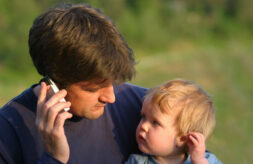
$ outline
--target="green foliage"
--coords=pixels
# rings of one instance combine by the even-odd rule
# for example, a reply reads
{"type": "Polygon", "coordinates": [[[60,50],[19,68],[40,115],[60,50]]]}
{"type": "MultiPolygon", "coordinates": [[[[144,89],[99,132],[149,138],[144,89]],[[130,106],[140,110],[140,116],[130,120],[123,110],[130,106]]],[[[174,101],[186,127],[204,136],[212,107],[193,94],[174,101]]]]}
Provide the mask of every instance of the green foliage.
{"type": "Polygon", "coordinates": [[[29,57],[27,42],[29,29],[35,16],[40,12],[39,6],[36,6],[35,2],[29,0],[19,1],[18,0],[14,1],[9,1],[1,0],[0,5],[1,3],[0,14],[1,21],[0,25],[1,29],[0,34],[0,63],[5,67],[10,67],[17,70],[26,71],[30,68],[31,64],[29,57]]]}
{"type": "MultiPolygon", "coordinates": [[[[205,88],[213,97],[216,105],[217,117],[217,125],[213,136],[208,142],[208,149],[215,153],[224,163],[253,163],[253,147],[251,143],[252,129],[252,121],[253,78],[252,54],[253,28],[253,1],[248,0],[170,0],[67,0],[63,2],[81,3],[86,2],[97,8],[101,8],[104,13],[112,18],[122,34],[134,51],[138,62],[136,67],[137,75],[133,83],[147,87],[151,87],[164,82],[170,79],[180,77],[195,81],[205,88]]],[[[28,33],[34,19],[43,11],[57,3],[63,0],[0,0],[0,105],[2,105],[41,78],[36,72],[29,56],[28,43],[28,33]]]]}

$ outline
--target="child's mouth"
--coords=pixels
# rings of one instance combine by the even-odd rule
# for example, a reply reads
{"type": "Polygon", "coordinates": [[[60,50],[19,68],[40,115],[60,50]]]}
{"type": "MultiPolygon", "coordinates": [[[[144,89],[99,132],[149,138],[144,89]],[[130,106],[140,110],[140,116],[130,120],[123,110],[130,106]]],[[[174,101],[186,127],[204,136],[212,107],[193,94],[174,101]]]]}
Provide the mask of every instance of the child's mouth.
{"type": "Polygon", "coordinates": [[[141,143],[142,143],[146,141],[144,137],[142,136],[144,135],[139,134],[138,138],[141,143]]]}

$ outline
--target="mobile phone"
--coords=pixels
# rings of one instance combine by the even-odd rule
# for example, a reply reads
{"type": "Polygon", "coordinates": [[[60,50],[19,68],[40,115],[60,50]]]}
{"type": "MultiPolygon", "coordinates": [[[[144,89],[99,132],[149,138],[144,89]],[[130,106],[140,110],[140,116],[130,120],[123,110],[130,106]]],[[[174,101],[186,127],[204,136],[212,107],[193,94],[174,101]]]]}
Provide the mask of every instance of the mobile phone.
{"type": "MultiPolygon", "coordinates": [[[[50,85],[50,88],[47,94],[47,98],[49,98],[55,94],[55,93],[59,92],[59,89],[55,83],[50,77],[46,76],[40,81],[42,81],[46,82],[47,85],[50,85]]],[[[63,98],[59,101],[62,102],[66,102],[65,98],[63,98]]],[[[64,108],[64,111],[68,111],[71,109],[69,108],[64,108]]]]}

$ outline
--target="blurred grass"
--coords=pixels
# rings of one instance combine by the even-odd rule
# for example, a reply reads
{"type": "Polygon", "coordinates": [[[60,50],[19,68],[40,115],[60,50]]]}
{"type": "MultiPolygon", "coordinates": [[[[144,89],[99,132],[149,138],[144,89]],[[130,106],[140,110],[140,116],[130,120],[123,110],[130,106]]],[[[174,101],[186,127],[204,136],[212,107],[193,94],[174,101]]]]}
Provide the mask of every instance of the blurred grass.
{"type": "Polygon", "coordinates": [[[0,68],[0,106],[4,105],[6,103],[11,99],[18,95],[19,94],[25,89],[29,87],[33,84],[38,82],[40,79],[40,75],[37,74],[35,70],[36,69],[31,69],[30,72],[17,72],[17,70],[13,70],[8,68],[0,68]]]}

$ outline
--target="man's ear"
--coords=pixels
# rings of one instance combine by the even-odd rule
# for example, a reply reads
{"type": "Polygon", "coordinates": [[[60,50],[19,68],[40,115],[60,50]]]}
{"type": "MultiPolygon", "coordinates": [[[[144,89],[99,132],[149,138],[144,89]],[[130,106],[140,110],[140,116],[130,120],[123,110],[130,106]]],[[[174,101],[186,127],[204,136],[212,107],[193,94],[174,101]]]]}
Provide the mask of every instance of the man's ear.
{"type": "Polygon", "coordinates": [[[185,145],[188,139],[187,135],[182,135],[180,136],[179,136],[176,138],[177,142],[178,143],[176,143],[178,147],[181,147],[185,145]]]}

